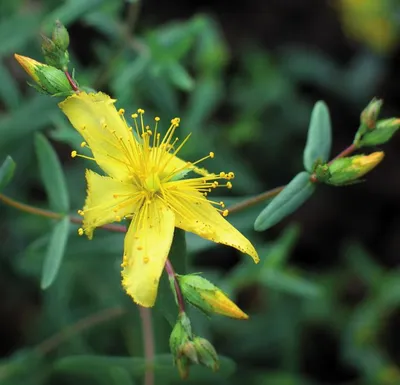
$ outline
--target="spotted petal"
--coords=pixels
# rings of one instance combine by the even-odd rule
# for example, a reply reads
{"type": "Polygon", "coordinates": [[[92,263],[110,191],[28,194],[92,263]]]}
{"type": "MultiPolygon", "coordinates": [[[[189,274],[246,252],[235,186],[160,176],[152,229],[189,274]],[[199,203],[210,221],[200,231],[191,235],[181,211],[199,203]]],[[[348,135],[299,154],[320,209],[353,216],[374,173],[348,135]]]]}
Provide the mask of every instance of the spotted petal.
{"type": "MultiPolygon", "coordinates": [[[[168,191],[168,202],[175,212],[176,221],[175,226],[186,231],[191,232],[211,241],[231,246],[246,254],[250,255],[257,264],[260,261],[257,253],[250,241],[234,227],[197,191],[190,192],[186,191],[182,192],[178,189],[168,191]]],[[[179,181],[178,183],[185,183],[185,181],[179,181]]]]}
{"type": "Polygon", "coordinates": [[[87,188],[87,196],[84,209],[83,229],[90,239],[93,233],[94,228],[119,220],[127,216],[132,214],[135,210],[141,197],[133,184],[124,183],[109,177],[102,176],[90,170],[86,170],[87,188]]]}
{"type": "Polygon", "coordinates": [[[144,204],[132,221],[125,239],[124,256],[122,276],[122,284],[126,291],[133,299],[138,304],[145,307],[150,307],[154,305],[157,293],[159,282],[172,242],[174,230],[175,217],[173,211],[168,208],[162,200],[155,198],[148,204],[144,204]]]}
{"type": "Polygon", "coordinates": [[[80,92],[69,97],[59,105],[77,131],[80,133],[88,144],[98,165],[109,175],[120,180],[128,180],[130,173],[131,164],[130,160],[134,157],[136,147],[136,143],[130,130],[125,122],[117,111],[114,105],[114,100],[104,93],[88,94],[84,92],[80,92]]]}

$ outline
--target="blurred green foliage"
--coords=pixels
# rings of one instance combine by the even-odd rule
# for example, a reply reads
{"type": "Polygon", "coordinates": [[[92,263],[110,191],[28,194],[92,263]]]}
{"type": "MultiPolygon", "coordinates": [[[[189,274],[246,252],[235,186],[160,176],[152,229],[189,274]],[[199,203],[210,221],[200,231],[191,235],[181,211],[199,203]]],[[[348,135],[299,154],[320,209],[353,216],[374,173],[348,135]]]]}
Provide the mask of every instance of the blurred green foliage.
{"type": "MultiPolygon", "coordinates": [[[[71,60],[82,88],[107,91],[118,100],[117,106],[133,112],[139,107],[164,119],[181,116],[180,136],[193,132],[193,137],[184,148],[182,157],[194,160],[213,150],[217,156],[206,166],[213,170],[233,170],[236,175],[233,194],[221,198],[229,205],[286,181],[301,169],[301,156],[315,99],[301,93],[299,83],[306,82],[339,99],[359,112],[374,95],[378,81],[387,69],[380,55],[360,49],[346,68],[340,66],[320,51],[307,50],[300,45],[286,45],[271,53],[249,43],[234,61],[220,25],[211,15],[203,14],[154,26],[148,13],[137,17],[141,4],[136,0],[128,2],[107,0],[29,1],[17,0],[0,4],[0,158],[0,186],[5,185],[14,167],[10,155],[17,165],[13,179],[3,190],[7,195],[36,206],[67,212],[81,207],[85,199],[84,160],[71,160],[69,155],[82,141],[56,106],[59,99],[37,94],[25,84],[26,77],[11,55],[17,53],[41,60],[39,32],[49,33],[57,17],[71,30],[71,60]],[[277,168],[282,176],[271,181],[268,174],[276,175],[277,168]]],[[[201,271],[232,298],[238,298],[241,306],[251,317],[247,322],[215,316],[209,319],[195,310],[190,313],[195,333],[212,341],[221,356],[221,368],[216,374],[202,367],[193,367],[187,383],[287,385],[348,384],[400,384],[400,372],[383,341],[386,321],[400,306],[400,277],[398,272],[385,269],[356,239],[343,244],[336,266],[321,272],[307,271],[290,262],[293,250],[302,235],[300,224],[290,224],[274,240],[253,231],[253,223],[262,208],[263,204],[230,216],[231,223],[252,240],[262,260],[259,265],[191,234],[186,235],[190,271],[201,271]],[[323,365],[333,373],[304,370],[305,340],[325,359],[324,350],[330,349],[330,337],[338,344],[339,357],[323,365]],[[354,304],[342,300],[348,285],[363,294],[354,304]],[[337,360],[350,380],[336,380],[337,360]],[[208,266],[198,262],[207,254],[214,260],[208,266]],[[227,253],[234,263],[225,263],[227,253]],[[323,339],[314,331],[323,330],[323,339]]],[[[14,319],[4,322],[0,383],[37,385],[85,383],[127,385],[142,383],[145,367],[140,316],[136,307],[121,289],[119,277],[124,235],[98,230],[92,242],[76,234],[77,226],[20,213],[9,207],[0,205],[2,244],[0,255],[0,278],[4,283],[1,308],[14,309],[21,324],[13,328],[14,319]],[[69,238],[63,255],[61,247],[69,238]]],[[[156,349],[154,369],[156,384],[173,384],[180,381],[167,345],[172,326],[157,309],[153,312],[156,349]]],[[[308,169],[313,159],[304,159],[308,169]]],[[[330,149],[322,149],[323,157],[330,149]]]]}

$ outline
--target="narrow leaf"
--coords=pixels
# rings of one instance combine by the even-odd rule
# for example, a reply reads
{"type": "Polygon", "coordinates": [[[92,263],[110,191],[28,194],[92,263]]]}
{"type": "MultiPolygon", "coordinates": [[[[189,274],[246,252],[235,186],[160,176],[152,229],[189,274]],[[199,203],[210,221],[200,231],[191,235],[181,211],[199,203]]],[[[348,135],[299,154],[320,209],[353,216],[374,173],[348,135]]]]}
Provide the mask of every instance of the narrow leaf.
{"type": "Polygon", "coordinates": [[[46,289],[53,283],[56,277],[60,267],[64,253],[68,237],[69,231],[70,222],[68,217],[64,217],[61,221],[58,222],[54,228],[51,236],[49,245],[46,253],[43,267],[41,283],[41,288],[46,289]]]}
{"type": "Polygon", "coordinates": [[[14,161],[13,160],[10,156],[7,156],[5,160],[1,166],[0,167],[0,191],[9,183],[14,173],[15,167],[16,166],[14,161]]]}
{"type": "Polygon", "coordinates": [[[306,172],[301,172],[295,176],[292,180],[282,191],[279,195],[274,198],[264,210],[260,213],[255,222],[254,227],[256,231],[263,231],[271,227],[293,212],[299,207],[311,196],[315,189],[315,185],[309,181],[310,175],[306,172]]]}
{"type": "Polygon", "coordinates": [[[332,138],[331,129],[331,124],[329,111],[327,105],[322,101],[318,101],[315,105],[312,112],[308,132],[307,142],[304,150],[303,157],[304,166],[307,171],[311,172],[313,171],[313,167],[316,161],[326,162],[329,158],[331,147],[332,138]]]}
{"type": "Polygon", "coordinates": [[[61,165],[56,154],[48,140],[41,134],[36,134],[35,139],[35,147],[38,159],[41,176],[45,186],[49,201],[50,207],[57,212],[67,212],[69,209],[69,199],[65,179],[61,165]]]}

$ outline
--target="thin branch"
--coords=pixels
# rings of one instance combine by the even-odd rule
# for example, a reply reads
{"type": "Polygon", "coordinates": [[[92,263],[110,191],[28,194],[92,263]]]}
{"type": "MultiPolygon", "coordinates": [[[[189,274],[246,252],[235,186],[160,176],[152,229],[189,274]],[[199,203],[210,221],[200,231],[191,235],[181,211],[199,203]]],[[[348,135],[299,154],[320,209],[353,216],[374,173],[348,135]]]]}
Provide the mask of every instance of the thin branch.
{"type": "Polygon", "coordinates": [[[154,343],[154,336],[152,322],[152,318],[151,309],[139,306],[138,307],[142,322],[142,330],[144,345],[144,352],[146,363],[146,367],[144,381],[144,385],[154,385],[154,362],[153,364],[155,354],[154,343]]]}
{"type": "Polygon", "coordinates": [[[79,88],[72,77],[69,73],[68,71],[64,71],[65,76],[66,74],[67,79],[70,84],[72,88],[75,92],[80,91],[79,88]]]}
{"type": "Polygon", "coordinates": [[[34,348],[37,352],[44,355],[50,352],[55,349],[61,344],[69,339],[73,336],[77,334],[95,326],[109,321],[113,319],[121,316],[126,313],[126,310],[119,306],[112,308],[104,309],[94,314],[92,314],[63,329],[39,344],[34,348]]]}

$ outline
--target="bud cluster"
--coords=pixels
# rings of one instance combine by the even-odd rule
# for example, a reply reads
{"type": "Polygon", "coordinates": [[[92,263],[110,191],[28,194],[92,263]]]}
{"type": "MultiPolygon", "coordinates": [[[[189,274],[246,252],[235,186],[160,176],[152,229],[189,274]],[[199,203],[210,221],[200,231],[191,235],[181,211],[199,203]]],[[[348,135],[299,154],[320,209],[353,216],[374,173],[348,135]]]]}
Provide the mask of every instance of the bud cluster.
{"type": "Polygon", "coordinates": [[[203,338],[193,335],[192,333],[190,321],[185,312],[179,314],[177,322],[171,333],[170,340],[170,348],[173,355],[175,363],[182,378],[187,378],[189,374],[189,369],[191,364],[200,364],[210,368],[214,371],[219,370],[219,360],[218,355],[215,349],[209,341],[203,338]]]}

